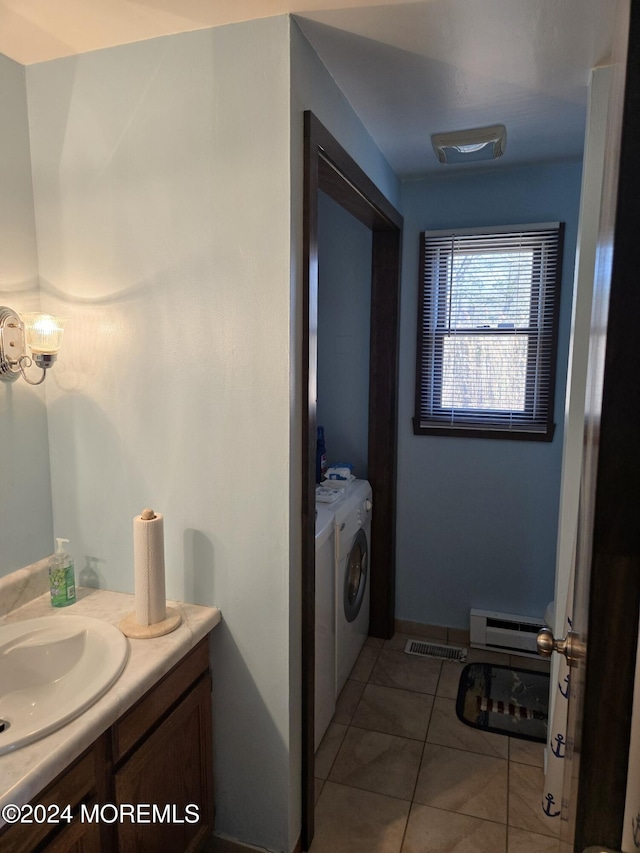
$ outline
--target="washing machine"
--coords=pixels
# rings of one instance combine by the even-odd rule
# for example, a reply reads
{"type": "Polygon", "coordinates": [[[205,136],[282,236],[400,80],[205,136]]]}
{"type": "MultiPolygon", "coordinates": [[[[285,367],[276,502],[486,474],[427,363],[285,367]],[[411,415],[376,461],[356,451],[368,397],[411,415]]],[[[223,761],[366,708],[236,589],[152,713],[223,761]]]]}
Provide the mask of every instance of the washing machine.
{"type": "Polygon", "coordinates": [[[315,700],[314,751],[317,749],[335,712],[335,658],[336,654],[335,595],[335,522],[334,515],[323,503],[317,503],[316,508],[315,535],[315,700]]]}
{"type": "Polygon", "coordinates": [[[370,542],[372,506],[372,489],[367,480],[354,480],[346,489],[342,497],[330,505],[335,521],[335,589],[336,648],[335,659],[335,697],[338,697],[350,673],[368,634],[370,601],[370,585],[369,568],[371,553],[370,542]]]}

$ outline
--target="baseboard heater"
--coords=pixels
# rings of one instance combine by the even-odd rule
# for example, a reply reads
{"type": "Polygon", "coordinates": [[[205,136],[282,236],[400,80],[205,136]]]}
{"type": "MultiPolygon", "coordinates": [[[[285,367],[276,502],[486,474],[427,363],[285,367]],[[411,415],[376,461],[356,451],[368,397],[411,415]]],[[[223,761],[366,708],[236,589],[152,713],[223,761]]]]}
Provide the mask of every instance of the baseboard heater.
{"type": "Polygon", "coordinates": [[[471,609],[470,616],[470,643],[471,647],[534,657],[538,657],[536,642],[537,633],[544,625],[544,621],[539,618],[513,615],[490,611],[471,609]]]}

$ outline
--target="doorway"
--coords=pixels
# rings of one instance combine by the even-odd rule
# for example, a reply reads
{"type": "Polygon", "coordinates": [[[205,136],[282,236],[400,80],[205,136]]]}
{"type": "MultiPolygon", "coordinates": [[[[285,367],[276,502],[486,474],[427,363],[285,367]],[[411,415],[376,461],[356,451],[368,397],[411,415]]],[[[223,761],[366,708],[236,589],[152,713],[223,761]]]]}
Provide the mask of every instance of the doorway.
{"type": "Polygon", "coordinates": [[[318,194],[321,190],[372,231],[368,441],[368,476],[375,498],[371,535],[371,548],[374,561],[371,566],[370,635],[387,639],[393,634],[395,606],[395,539],[398,335],[402,217],[355,162],[311,112],[306,112],[304,124],[303,303],[303,394],[307,401],[307,409],[302,418],[302,796],[302,847],[307,850],[313,838],[314,784],[315,540],[315,458],[317,379],[318,257],[318,194]]]}

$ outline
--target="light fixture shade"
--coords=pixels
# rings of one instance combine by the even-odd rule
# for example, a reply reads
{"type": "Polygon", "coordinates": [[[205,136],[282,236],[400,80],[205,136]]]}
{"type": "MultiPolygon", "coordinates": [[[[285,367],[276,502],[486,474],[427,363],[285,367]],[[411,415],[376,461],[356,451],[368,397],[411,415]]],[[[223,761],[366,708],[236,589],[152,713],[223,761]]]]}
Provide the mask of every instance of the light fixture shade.
{"type": "Polygon", "coordinates": [[[432,135],[431,139],[434,150],[440,162],[444,164],[461,163],[468,163],[496,159],[504,153],[506,146],[506,129],[504,125],[494,125],[485,127],[432,135]]]}
{"type": "Polygon", "coordinates": [[[61,347],[64,328],[68,318],[65,318],[43,313],[26,313],[21,315],[25,329],[26,341],[27,345],[34,354],[41,354],[56,355],[61,347]]]}

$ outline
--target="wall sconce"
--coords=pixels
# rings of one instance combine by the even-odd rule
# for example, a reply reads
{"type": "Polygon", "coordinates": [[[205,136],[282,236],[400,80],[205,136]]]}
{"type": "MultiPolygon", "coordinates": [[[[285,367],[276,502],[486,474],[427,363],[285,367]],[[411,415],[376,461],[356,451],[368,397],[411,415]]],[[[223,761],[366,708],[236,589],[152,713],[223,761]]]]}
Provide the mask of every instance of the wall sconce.
{"type": "Polygon", "coordinates": [[[0,380],[13,383],[21,374],[30,385],[39,385],[45,380],[47,370],[54,364],[61,346],[64,326],[68,319],[41,313],[26,313],[21,317],[10,308],[0,306],[0,380]],[[42,375],[36,382],[29,379],[25,371],[33,363],[42,369],[42,375]],[[31,352],[33,359],[27,353],[27,346],[31,352]]]}

